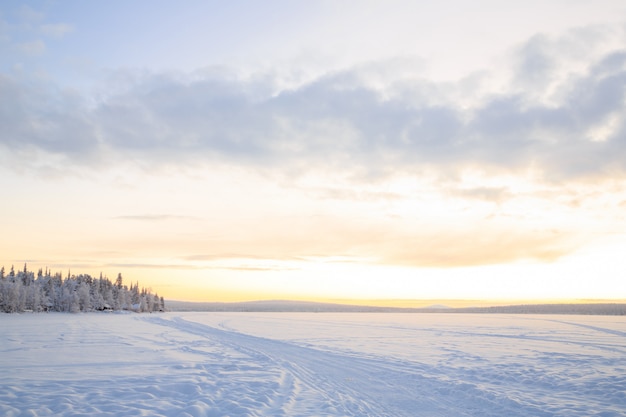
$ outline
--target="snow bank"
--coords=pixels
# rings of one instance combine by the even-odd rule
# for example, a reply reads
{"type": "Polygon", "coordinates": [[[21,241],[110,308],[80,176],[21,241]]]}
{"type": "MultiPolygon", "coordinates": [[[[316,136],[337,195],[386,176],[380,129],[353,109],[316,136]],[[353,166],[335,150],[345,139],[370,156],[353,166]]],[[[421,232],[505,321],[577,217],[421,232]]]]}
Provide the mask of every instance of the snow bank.
{"type": "Polygon", "coordinates": [[[151,315],[93,314],[29,314],[0,316],[0,416],[18,416],[380,416],[623,416],[626,412],[626,320],[622,317],[465,315],[262,313],[170,313],[151,315]]]}

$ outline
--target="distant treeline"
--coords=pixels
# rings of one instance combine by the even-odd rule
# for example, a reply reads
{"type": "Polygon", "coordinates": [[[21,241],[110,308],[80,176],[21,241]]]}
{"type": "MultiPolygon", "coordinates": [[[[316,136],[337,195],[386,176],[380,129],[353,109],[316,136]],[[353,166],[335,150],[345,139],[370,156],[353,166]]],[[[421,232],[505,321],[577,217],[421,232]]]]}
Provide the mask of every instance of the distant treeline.
{"type": "Polygon", "coordinates": [[[460,308],[454,309],[454,312],[469,313],[487,313],[510,314],[564,314],[587,315],[626,315],[626,304],[620,303],[572,303],[570,304],[540,304],[518,305],[465,308],[460,308]]]}
{"type": "Polygon", "coordinates": [[[626,315],[626,304],[622,303],[553,304],[539,304],[480,307],[452,308],[443,306],[437,307],[409,308],[399,307],[383,307],[298,301],[278,300],[264,301],[238,302],[231,303],[168,301],[168,311],[202,311],[225,312],[344,312],[355,313],[359,312],[378,313],[426,313],[449,314],[461,313],[480,314],[560,314],[565,315],[569,314],[580,315],[626,315]]]}
{"type": "Polygon", "coordinates": [[[100,278],[95,278],[87,274],[71,275],[69,271],[65,279],[60,272],[52,274],[50,270],[39,270],[36,274],[30,271],[25,264],[23,270],[15,271],[13,265],[7,274],[4,267],[0,268],[0,311],[8,313],[29,311],[38,312],[54,311],[59,312],[78,312],[120,310],[143,312],[161,311],[165,309],[164,299],[144,288],[140,289],[138,283],[128,286],[123,284],[122,274],[118,274],[117,279],[113,282],[100,274],[100,278]]]}

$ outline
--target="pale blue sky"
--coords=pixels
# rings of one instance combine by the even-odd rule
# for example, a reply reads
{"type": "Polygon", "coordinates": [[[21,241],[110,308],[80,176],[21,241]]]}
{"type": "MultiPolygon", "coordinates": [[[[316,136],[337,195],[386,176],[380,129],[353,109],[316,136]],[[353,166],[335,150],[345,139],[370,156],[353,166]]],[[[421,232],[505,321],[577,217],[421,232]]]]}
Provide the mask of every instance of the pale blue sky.
{"type": "Polygon", "coordinates": [[[0,10],[2,21],[4,69],[19,64],[26,70],[50,71],[53,77],[71,83],[66,77],[69,71],[86,78],[102,76],[99,71],[125,69],[158,71],[165,70],[195,71],[213,65],[227,65],[278,70],[278,64],[297,70],[305,70],[310,65],[321,71],[328,69],[401,56],[412,56],[451,74],[467,75],[467,68],[478,69],[492,63],[484,60],[498,57],[537,34],[557,34],[569,29],[580,29],[596,25],[619,24],[625,6],[619,1],[580,2],[570,1],[538,1],[516,2],[486,1],[468,2],[449,0],[439,2],[393,1],[389,2],[273,1],[264,2],[232,1],[227,2],[189,1],[178,3],[163,1],[108,2],[50,1],[5,3],[0,10]]]}

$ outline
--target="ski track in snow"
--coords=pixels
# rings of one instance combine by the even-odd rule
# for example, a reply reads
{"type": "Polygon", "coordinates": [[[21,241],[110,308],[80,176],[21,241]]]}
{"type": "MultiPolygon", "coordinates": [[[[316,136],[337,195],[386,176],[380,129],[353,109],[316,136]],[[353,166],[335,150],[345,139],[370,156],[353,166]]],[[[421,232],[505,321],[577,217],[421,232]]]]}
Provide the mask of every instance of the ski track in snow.
{"type": "Polygon", "coordinates": [[[465,315],[265,313],[171,313],[147,315],[145,314],[29,314],[0,316],[0,416],[421,416],[426,417],[499,416],[590,416],[613,417],[626,415],[626,318],[620,317],[465,315]]]}

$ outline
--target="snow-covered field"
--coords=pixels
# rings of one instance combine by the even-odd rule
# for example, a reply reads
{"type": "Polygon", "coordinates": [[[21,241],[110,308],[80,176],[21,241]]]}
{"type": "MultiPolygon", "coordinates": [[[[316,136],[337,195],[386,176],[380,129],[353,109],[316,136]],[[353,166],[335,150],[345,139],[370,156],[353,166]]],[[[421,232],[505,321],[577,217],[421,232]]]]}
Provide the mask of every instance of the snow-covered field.
{"type": "Polygon", "coordinates": [[[253,313],[73,314],[0,314],[0,416],[450,416],[569,416],[626,416],[626,318],[601,316],[558,316],[350,313],[253,313]]]}

